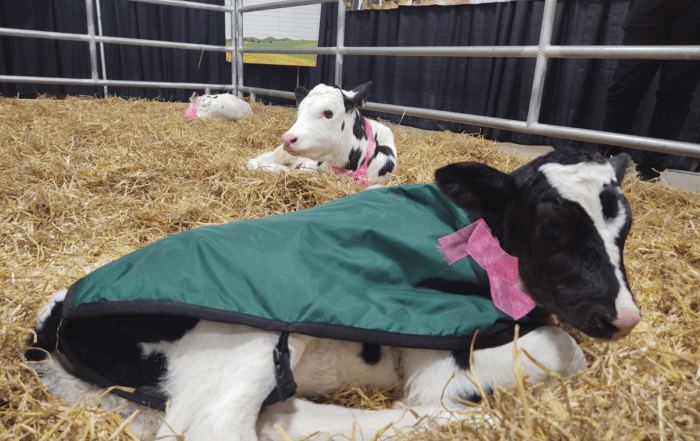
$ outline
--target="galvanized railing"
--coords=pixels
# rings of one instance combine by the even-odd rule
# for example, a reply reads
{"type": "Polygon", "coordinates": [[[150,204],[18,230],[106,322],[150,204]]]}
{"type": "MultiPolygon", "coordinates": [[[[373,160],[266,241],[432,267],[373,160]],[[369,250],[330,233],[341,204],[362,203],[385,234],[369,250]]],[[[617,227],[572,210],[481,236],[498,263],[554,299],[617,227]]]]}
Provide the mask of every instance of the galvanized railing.
{"type": "Polygon", "coordinates": [[[677,154],[700,158],[700,144],[689,143],[538,123],[548,58],[677,59],[700,60],[700,46],[551,46],[553,22],[557,0],[545,0],[543,22],[538,46],[398,47],[344,47],[346,6],[344,0],[292,0],[252,6],[242,6],[242,0],[233,0],[233,6],[211,5],[182,0],[130,0],[132,1],[231,13],[232,47],[101,36],[96,34],[92,0],[86,0],[88,34],[75,34],[0,28],[0,35],[89,42],[92,79],[75,79],[0,75],[1,82],[104,86],[119,87],[150,87],[230,90],[237,94],[242,92],[294,99],[294,92],[248,87],[243,84],[243,53],[335,55],[335,83],[342,84],[343,55],[427,56],[482,57],[524,57],[537,58],[527,121],[522,121],[468,114],[370,102],[364,107],[369,110],[442,120],[507,130],[677,154]],[[102,61],[103,79],[98,78],[96,43],[107,43],[224,52],[232,53],[232,84],[185,83],[111,80],[106,79],[104,59],[102,61]],[[246,48],[242,47],[243,31],[243,13],[330,2],[338,1],[337,42],[335,47],[301,48],[246,48]]]}

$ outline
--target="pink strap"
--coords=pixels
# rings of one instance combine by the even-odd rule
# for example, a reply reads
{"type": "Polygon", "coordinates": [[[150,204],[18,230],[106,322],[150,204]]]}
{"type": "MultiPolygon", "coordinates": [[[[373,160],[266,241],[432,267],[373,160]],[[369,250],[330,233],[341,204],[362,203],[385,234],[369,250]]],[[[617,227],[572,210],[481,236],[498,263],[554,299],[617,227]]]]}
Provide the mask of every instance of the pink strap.
{"type": "Polygon", "coordinates": [[[491,289],[492,301],[497,308],[517,320],[531,311],[535,306],[534,301],[522,290],[518,273],[517,258],[509,255],[502,249],[483,219],[482,219],[439,239],[440,250],[450,264],[470,255],[483,268],[487,271],[491,289]]]}
{"type": "Polygon", "coordinates": [[[363,164],[356,171],[352,171],[333,166],[332,167],[336,175],[342,174],[346,174],[351,177],[352,177],[355,182],[361,185],[368,186],[369,182],[367,178],[368,166],[369,160],[373,155],[375,148],[375,143],[370,122],[365,117],[365,126],[368,142],[365,158],[363,164]]]}
{"type": "Polygon", "coordinates": [[[208,94],[203,94],[205,95],[200,96],[193,107],[189,107],[186,112],[186,117],[188,118],[192,118],[192,119],[197,117],[197,108],[200,103],[200,101],[208,94]]]}

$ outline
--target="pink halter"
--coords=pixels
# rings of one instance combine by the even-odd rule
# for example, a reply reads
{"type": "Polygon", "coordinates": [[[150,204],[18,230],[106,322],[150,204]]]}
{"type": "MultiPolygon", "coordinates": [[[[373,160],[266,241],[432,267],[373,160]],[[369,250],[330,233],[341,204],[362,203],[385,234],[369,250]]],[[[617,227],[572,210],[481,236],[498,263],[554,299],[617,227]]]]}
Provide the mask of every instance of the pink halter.
{"type": "Polygon", "coordinates": [[[450,264],[470,255],[480,266],[486,270],[489,278],[492,300],[497,308],[517,320],[524,316],[535,307],[535,303],[522,289],[518,273],[517,258],[509,255],[502,249],[485,222],[481,219],[457,231],[439,239],[440,251],[450,264]]]}
{"type": "Polygon", "coordinates": [[[342,174],[346,174],[351,177],[352,177],[355,182],[361,185],[368,186],[369,182],[367,178],[368,165],[369,161],[373,154],[375,149],[375,143],[370,122],[365,117],[365,128],[368,139],[368,143],[365,158],[363,163],[356,171],[352,171],[333,166],[332,167],[336,175],[342,174]]]}
{"type": "Polygon", "coordinates": [[[200,103],[200,101],[208,94],[203,94],[205,95],[200,96],[196,102],[194,106],[188,108],[186,112],[186,117],[189,118],[196,118],[197,116],[197,108],[200,103]]]}

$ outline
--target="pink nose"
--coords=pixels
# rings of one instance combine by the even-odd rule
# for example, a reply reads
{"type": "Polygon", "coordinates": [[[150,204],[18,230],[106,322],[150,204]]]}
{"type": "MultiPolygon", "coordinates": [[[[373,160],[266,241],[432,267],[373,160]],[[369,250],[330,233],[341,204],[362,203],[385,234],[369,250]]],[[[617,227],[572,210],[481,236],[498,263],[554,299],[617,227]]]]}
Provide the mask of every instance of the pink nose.
{"type": "Polygon", "coordinates": [[[294,151],[296,147],[298,144],[298,138],[295,136],[287,133],[283,135],[283,139],[284,149],[288,151],[294,151]]]}
{"type": "Polygon", "coordinates": [[[639,310],[623,310],[618,313],[618,318],[611,323],[620,330],[615,334],[615,338],[620,338],[629,334],[634,327],[641,321],[641,315],[639,310]]]}

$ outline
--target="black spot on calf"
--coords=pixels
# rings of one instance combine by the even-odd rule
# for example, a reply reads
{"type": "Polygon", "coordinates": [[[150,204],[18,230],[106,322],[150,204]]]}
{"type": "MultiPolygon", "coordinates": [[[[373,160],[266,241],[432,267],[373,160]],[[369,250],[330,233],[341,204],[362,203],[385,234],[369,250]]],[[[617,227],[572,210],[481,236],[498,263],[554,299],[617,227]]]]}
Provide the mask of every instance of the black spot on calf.
{"type": "Polygon", "coordinates": [[[381,359],[381,346],[374,344],[370,344],[364,343],[360,355],[363,358],[364,362],[370,365],[376,365],[381,359]]]}
{"type": "Polygon", "coordinates": [[[609,220],[613,219],[617,216],[618,212],[618,203],[616,191],[612,185],[605,185],[599,196],[601,201],[603,213],[605,220],[609,220]]]}
{"type": "Polygon", "coordinates": [[[139,343],[154,343],[162,341],[176,341],[197,324],[198,320],[193,318],[158,315],[142,315],[140,316],[111,316],[88,319],[72,319],[64,322],[63,338],[71,343],[71,347],[77,357],[105,378],[113,383],[129,387],[156,387],[166,370],[166,359],[161,353],[153,353],[144,359],[139,343]]]}
{"type": "MultiPolygon", "coordinates": [[[[457,398],[458,398],[467,402],[477,403],[481,402],[482,398],[479,392],[463,391],[457,394],[457,398]]],[[[492,395],[494,390],[490,387],[484,387],[484,392],[488,395],[492,395]]]]}
{"type": "Polygon", "coordinates": [[[367,139],[367,136],[365,128],[365,122],[362,116],[359,111],[355,113],[355,121],[353,125],[353,134],[358,140],[367,139]]]}
{"type": "Polygon", "coordinates": [[[41,327],[36,329],[37,341],[32,345],[33,347],[26,351],[25,356],[28,361],[42,361],[48,358],[47,352],[51,352],[56,350],[57,342],[57,330],[62,319],[62,308],[63,302],[57,302],[53,307],[49,316],[44,321],[41,327]]]}
{"type": "Polygon", "coordinates": [[[346,170],[356,171],[359,167],[359,165],[362,153],[362,150],[359,146],[352,149],[349,156],[348,161],[343,168],[346,170]]]}

